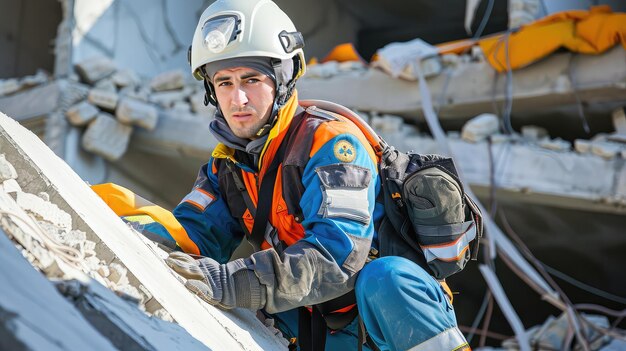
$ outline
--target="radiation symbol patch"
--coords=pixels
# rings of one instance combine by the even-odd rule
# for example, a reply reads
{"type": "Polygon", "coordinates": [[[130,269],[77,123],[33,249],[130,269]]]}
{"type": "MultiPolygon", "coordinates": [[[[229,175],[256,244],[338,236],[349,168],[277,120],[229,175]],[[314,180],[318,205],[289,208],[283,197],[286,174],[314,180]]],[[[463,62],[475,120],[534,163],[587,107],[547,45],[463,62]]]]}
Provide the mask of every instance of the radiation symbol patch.
{"type": "Polygon", "coordinates": [[[345,140],[340,140],[335,144],[334,149],[334,154],[337,159],[343,162],[347,163],[351,162],[355,159],[356,155],[356,151],[354,146],[349,142],[345,140]]]}

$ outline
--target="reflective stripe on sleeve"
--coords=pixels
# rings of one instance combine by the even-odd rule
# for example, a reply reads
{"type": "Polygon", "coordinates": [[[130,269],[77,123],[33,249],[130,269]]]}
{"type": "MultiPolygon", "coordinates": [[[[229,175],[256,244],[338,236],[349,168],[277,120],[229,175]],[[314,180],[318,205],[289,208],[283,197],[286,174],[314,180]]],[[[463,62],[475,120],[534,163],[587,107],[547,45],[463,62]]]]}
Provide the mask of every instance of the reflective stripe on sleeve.
{"type": "Polygon", "coordinates": [[[469,243],[476,237],[476,226],[472,223],[468,230],[455,241],[453,242],[436,245],[432,245],[420,246],[424,253],[427,263],[437,259],[444,261],[452,261],[456,260],[463,255],[468,248],[469,243]]]}
{"type": "Polygon", "coordinates": [[[197,208],[201,211],[203,211],[215,200],[215,196],[211,194],[205,190],[200,188],[196,188],[190,193],[184,197],[181,203],[185,202],[197,208]]]}
{"type": "Polygon", "coordinates": [[[409,351],[428,351],[432,350],[451,351],[471,350],[465,338],[461,332],[457,327],[453,327],[446,330],[423,342],[409,349],[409,351]]]}

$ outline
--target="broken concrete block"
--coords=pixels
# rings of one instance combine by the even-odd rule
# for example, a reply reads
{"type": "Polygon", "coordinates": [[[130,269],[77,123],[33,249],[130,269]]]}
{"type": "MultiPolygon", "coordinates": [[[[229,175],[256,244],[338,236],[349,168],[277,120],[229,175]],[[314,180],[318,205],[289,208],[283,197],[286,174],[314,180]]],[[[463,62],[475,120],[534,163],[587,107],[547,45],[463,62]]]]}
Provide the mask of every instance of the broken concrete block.
{"type": "Polygon", "coordinates": [[[10,179],[16,179],[18,176],[16,171],[14,167],[10,162],[6,160],[6,158],[4,154],[0,154],[0,182],[3,182],[10,179]]]}
{"type": "Polygon", "coordinates": [[[521,129],[521,133],[524,138],[529,140],[536,141],[537,141],[546,137],[548,137],[548,133],[546,129],[542,127],[532,125],[528,125],[526,126],[522,126],[521,129]]]}
{"type": "Polygon", "coordinates": [[[88,96],[88,101],[95,105],[105,109],[114,110],[116,107],[119,98],[117,93],[115,92],[97,89],[90,89],[88,96]]]}
{"type": "Polygon", "coordinates": [[[307,67],[307,77],[312,78],[312,77],[323,78],[328,78],[333,76],[339,73],[339,66],[338,62],[334,61],[329,61],[324,63],[320,63],[307,67]]]}
{"type": "Polygon", "coordinates": [[[0,80],[0,96],[8,95],[18,91],[21,87],[20,84],[17,79],[13,78],[9,79],[3,80],[0,80]]]}
{"type": "Polygon", "coordinates": [[[89,271],[97,272],[100,267],[103,266],[99,258],[95,256],[87,256],[89,257],[85,257],[82,261],[84,268],[89,271]]]}
{"type": "Polygon", "coordinates": [[[200,91],[195,93],[188,98],[190,102],[192,111],[197,114],[201,114],[205,116],[212,116],[215,112],[215,107],[210,104],[207,106],[204,105],[204,101],[205,91],[200,91]]]}
{"type": "Polygon", "coordinates": [[[149,96],[149,101],[153,103],[157,104],[165,108],[171,108],[175,102],[184,100],[189,94],[191,90],[179,90],[175,91],[171,91],[159,92],[154,93],[149,96]]]}
{"type": "Polygon", "coordinates": [[[101,265],[97,270],[97,272],[100,276],[104,278],[108,277],[111,273],[109,267],[106,265],[101,265]]]}
{"type": "Polygon", "coordinates": [[[484,53],[483,52],[480,46],[476,45],[471,47],[470,55],[474,61],[484,61],[485,59],[484,53]]]}
{"type": "Polygon", "coordinates": [[[21,192],[22,190],[18,182],[14,179],[7,179],[2,183],[2,187],[5,193],[9,194],[12,193],[21,192]]]}
{"type": "Polygon", "coordinates": [[[99,81],[94,85],[94,89],[102,90],[104,91],[117,92],[117,87],[113,81],[109,78],[106,78],[99,81]]]}
{"type": "MultiPolygon", "coordinates": [[[[421,60],[420,64],[423,75],[427,78],[437,75],[442,72],[443,66],[441,60],[438,56],[432,56],[434,57],[429,57],[421,60]]],[[[414,72],[415,78],[417,78],[414,72]]]]}
{"type": "Polygon", "coordinates": [[[395,133],[400,131],[404,123],[402,117],[391,115],[386,114],[381,116],[375,116],[372,118],[371,125],[373,129],[381,133],[387,134],[391,133],[395,133]]]}
{"type": "Polygon", "coordinates": [[[458,55],[454,54],[445,54],[440,56],[443,64],[447,66],[454,66],[458,65],[459,61],[460,60],[458,55]]]}
{"type": "Polygon", "coordinates": [[[22,192],[17,192],[16,202],[24,211],[34,214],[37,218],[48,222],[60,228],[71,230],[72,224],[72,220],[70,215],[66,212],[62,210],[55,204],[48,202],[33,194],[22,192]]]}
{"type": "Polygon", "coordinates": [[[340,62],[338,66],[339,70],[342,71],[358,71],[366,69],[366,67],[363,62],[359,61],[347,61],[343,62],[340,62]]]}
{"type": "Polygon", "coordinates": [[[92,121],[98,115],[99,109],[95,106],[85,100],[69,108],[65,113],[68,120],[72,125],[79,126],[85,125],[92,121]]]}
{"type": "Polygon", "coordinates": [[[118,263],[111,263],[109,266],[110,271],[110,275],[107,277],[111,282],[117,284],[115,285],[119,285],[128,284],[127,271],[125,267],[118,263]]]}
{"type": "Polygon", "coordinates": [[[150,94],[148,89],[144,88],[139,88],[132,86],[127,86],[120,89],[119,94],[120,97],[126,97],[145,102],[149,102],[149,96],[150,94]]]}
{"type": "Polygon", "coordinates": [[[83,248],[86,254],[96,255],[95,254],[96,242],[89,240],[85,240],[83,246],[83,248]]]}
{"type": "Polygon", "coordinates": [[[546,139],[542,140],[538,142],[538,145],[543,148],[555,151],[569,151],[571,148],[571,143],[567,141],[560,138],[557,138],[552,140],[546,139]]]}
{"type": "Polygon", "coordinates": [[[497,133],[490,136],[492,145],[493,144],[498,144],[507,142],[511,140],[512,139],[509,135],[497,133]]]}
{"type": "Polygon", "coordinates": [[[123,69],[114,73],[111,78],[113,82],[116,86],[121,88],[131,86],[133,87],[139,85],[141,81],[138,75],[133,71],[129,69],[123,69]]]}
{"type": "Polygon", "coordinates": [[[89,58],[80,62],[75,65],[76,70],[81,77],[86,83],[93,84],[101,79],[109,76],[113,74],[116,70],[115,65],[112,60],[106,57],[101,56],[89,58]]]}
{"type": "Polygon", "coordinates": [[[63,241],[66,245],[78,248],[82,248],[86,239],[86,234],[84,231],[78,230],[71,230],[67,232],[66,232],[63,238],[63,241]]]}
{"type": "Polygon", "coordinates": [[[612,159],[617,155],[621,153],[622,149],[620,145],[615,143],[607,142],[597,141],[591,143],[591,152],[596,155],[600,156],[606,159],[612,159]]]}
{"type": "Polygon", "coordinates": [[[45,201],[50,201],[50,197],[48,193],[44,192],[40,192],[36,195],[45,201]]]}
{"type": "Polygon", "coordinates": [[[97,154],[109,160],[117,160],[126,152],[132,131],[132,127],[119,122],[109,114],[104,113],[100,113],[95,120],[91,122],[82,137],[82,145],[86,150],[97,154]]]}
{"type": "Polygon", "coordinates": [[[489,136],[498,132],[499,128],[499,121],[497,116],[493,114],[488,113],[484,113],[473,118],[466,123],[462,128],[461,134],[461,138],[467,141],[472,142],[477,142],[481,141],[485,139],[489,136]]]}
{"type": "Polygon", "coordinates": [[[152,79],[150,83],[150,88],[154,91],[164,91],[180,89],[184,88],[184,83],[185,75],[182,70],[174,70],[159,74],[152,79]]]}
{"type": "Polygon", "coordinates": [[[37,74],[31,75],[25,76],[25,77],[21,79],[21,83],[22,87],[26,87],[27,88],[43,84],[47,82],[48,80],[48,75],[42,70],[38,69],[36,73],[37,74]]]}
{"type": "Polygon", "coordinates": [[[612,116],[613,123],[616,133],[619,134],[626,135],[626,110],[625,112],[626,107],[621,107],[613,111],[612,116]]]}
{"type": "Polygon", "coordinates": [[[190,104],[184,101],[176,101],[172,107],[172,111],[174,112],[187,113],[192,113],[190,104]]]}
{"type": "Polygon", "coordinates": [[[156,107],[138,100],[136,100],[129,98],[122,98],[119,103],[115,115],[118,120],[123,123],[137,125],[148,130],[154,130],[158,120],[158,111],[156,107]]]}

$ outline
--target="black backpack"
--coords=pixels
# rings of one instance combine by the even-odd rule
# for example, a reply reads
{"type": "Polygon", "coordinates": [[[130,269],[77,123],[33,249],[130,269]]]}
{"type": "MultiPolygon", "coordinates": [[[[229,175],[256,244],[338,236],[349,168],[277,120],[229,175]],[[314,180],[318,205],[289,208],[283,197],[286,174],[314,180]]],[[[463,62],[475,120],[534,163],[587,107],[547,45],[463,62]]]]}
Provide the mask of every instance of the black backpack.
{"type": "Polygon", "coordinates": [[[476,259],[480,240],[483,233],[482,216],[477,204],[465,193],[452,158],[442,156],[400,152],[380,138],[358,115],[343,106],[320,100],[301,100],[300,105],[310,110],[331,114],[337,114],[349,119],[363,132],[379,158],[379,172],[382,182],[382,191],[377,200],[383,202],[386,215],[377,228],[379,244],[379,256],[400,256],[410,259],[429,271],[437,279],[442,280],[462,270],[470,259],[476,259]]]}

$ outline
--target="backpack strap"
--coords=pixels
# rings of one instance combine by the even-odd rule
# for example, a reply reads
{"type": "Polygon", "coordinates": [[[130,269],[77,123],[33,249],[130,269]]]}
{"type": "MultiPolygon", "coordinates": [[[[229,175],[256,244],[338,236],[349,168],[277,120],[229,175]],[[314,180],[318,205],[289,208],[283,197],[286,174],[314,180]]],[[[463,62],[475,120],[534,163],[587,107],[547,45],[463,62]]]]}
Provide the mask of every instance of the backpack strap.
{"type": "Polygon", "coordinates": [[[244,200],[246,206],[250,212],[250,213],[254,218],[256,215],[256,207],[253,202],[251,197],[246,188],[240,175],[240,171],[230,159],[225,161],[227,168],[231,171],[232,177],[236,187],[241,194],[244,200]]]}
{"type": "MultiPolygon", "coordinates": [[[[255,211],[253,228],[248,239],[255,251],[259,251],[264,240],[266,229],[269,223],[269,214],[273,206],[273,194],[275,182],[280,165],[283,161],[289,140],[282,140],[280,145],[271,163],[263,177],[260,185],[257,204],[263,204],[262,206],[258,206],[255,211]]],[[[299,113],[294,116],[285,137],[290,138],[295,130],[297,129],[304,119],[304,113],[299,113]]],[[[254,212],[249,207],[251,213],[254,212]]]]}

